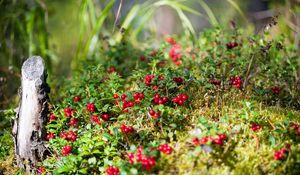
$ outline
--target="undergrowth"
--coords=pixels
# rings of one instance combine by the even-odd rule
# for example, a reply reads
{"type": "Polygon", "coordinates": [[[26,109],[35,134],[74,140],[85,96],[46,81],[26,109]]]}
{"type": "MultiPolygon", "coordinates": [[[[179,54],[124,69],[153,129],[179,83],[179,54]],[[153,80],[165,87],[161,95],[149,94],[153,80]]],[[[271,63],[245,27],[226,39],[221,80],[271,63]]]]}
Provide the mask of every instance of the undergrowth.
{"type": "Polygon", "coordinates": [[[299,136],[300,132],[299,120],[300,94],[298,75],[299,67],[297,60],[298,54],[292,46],[286,43],[283,36],[271,38],[268,33],[258,36],[242,37],[242,30],[224,31],[219,28],[203,32],[197,41],[190,41],[184,38],[167,37],[157,49],[136,50],[124,39],[122,44],[113,46],[108,43],[99,57],[91,59],[84,63],[83,68],[73,79],[67,82],[61,94],[60,102],[51,104],[51,113],[47,127],[47,137],[50,154],[36,169],[37,173],[44,174],[156,174],[300,174],[299,136]]]}

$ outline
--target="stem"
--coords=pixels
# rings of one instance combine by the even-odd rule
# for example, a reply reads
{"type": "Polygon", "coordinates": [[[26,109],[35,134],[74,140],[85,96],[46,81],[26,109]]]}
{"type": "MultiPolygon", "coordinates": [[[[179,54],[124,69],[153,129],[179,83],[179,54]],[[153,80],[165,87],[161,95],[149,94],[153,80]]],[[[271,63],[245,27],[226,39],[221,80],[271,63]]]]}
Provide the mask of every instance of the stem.
{"type": "Polygon", "coordinates": [[[248,81],[248,77],[250,73],[250,71],[254,57],[254,54],[252,54],[250,62],[248,66],[248,67],[245,79],[243,86],[244,90],[246,86],[248,81]]]}

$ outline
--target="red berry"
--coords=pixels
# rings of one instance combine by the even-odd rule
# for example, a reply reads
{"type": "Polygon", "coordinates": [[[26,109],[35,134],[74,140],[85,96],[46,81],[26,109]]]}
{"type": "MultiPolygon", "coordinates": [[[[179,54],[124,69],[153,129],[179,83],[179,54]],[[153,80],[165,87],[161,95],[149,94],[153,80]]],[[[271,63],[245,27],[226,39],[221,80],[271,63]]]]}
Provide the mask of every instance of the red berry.
{"type": "Polygon", "coordinates": [[[153,90],[155,91],[159,89],[159,86],[155,86],[157,85],[153,86],[153,90]]]}
{"type": "Polygon", "coordinates": [[[46,169],[44,167],[40,166],[37,168],[37,172],[41,174],[46,172],[46,169]]]}
{"type": "Polygon", "coordinates": [[[108,73],[112,73],[116,71],[116,68],[114,66],[110,67],[107,71],[108,73]]]}
{"type": "Polygon", "coordinates": [[[138,100],[139,98],[139,94],[137,93],[136,92],[133,96],[135,100],[138,100]]]}
{"type": "Polygon", "coordinates": [[[72,147],[68,145],[67,145],[63,147],[62,152],[63,155],[67,155],[71,153],[72,151],[72,147]]]}
{"type": "Polygon", "coordinates": [[[54,120],[57,120],[57,117],[55,115],[51,114],[49,118],[49,120],[50,122],[54,120]]]}
{"type": "Polygon", "coordinates": [[[69,134],[65,132],[61,132],[60,134],[60,138],[67,139],[69,134]]]}
{"type": "Polygon", "coordinates": [[[94,112],[96,108],[94,104],[92,103],[90,103],[86,105],[86,110],[90,112],[94,112]]]}
{"type": "Polygon", "coordinates": [[[65,108],[64,111],[64,113],[66,117],[70,117],[74,114],[75,110],[71,108],[67,107],[69,108],[65,108]]]}
{"type": "Polygon", "coordinates": [[[228,137],[224,134],[220,134],[218,135],[219,139],[224,140],[228,137]]]}
{"type": "Polygon", "coordinates": [[[296,129],[296,134],[300,135],[300,127],[298,127],[297,131],[296,129]]]}
{"type": "Polygon", "coordinates": [[[216,138],[212,140],[212,143],[219,145],[222,145],[223,144],[223,140],[219,138],[216,138]]]}
{"type": "Polygon", "coordinates": [[[228,49],[232,49],[238,46],[238,43],[234,42],[230,42],[226,44],[227,48],[228,49]]]}
{"type": "Polygon", "coordinates": [[[106,174],[109,175],[119,175],[119,171],[118,167],[110,166],[106,169],[106,174]]]}
{"type": "Polygon", "coordinates": [[[155,112],[154,110],[150,110],[149,113],[151,116],[154,116],[155,112]]]}
{"type": "Polygon", "coordinates": [[[105,121],[109,120],[109,116],[106,112],[105,114],[103,114],[101,118],[105,121]]]}
{"type": "Polygon", "coordinates": [[[192,141],[194,145],[198,145],[199,143],[199,139],[197,138],[193,138],[192,141]]]}
{"type": "Polygon", "coordinates": [[[131,102],[131,100],[128,104],[129,107],[133,107],[134,106],[134,102],[131,102]]]}
{"type": "Polygon", "coordinates": [[[178,103],[179,105],[183,105],[184,103],[184,101],[183,100],[179,100],[178,103]]]}
{"type": "Polygon", "coordinates": [[[175,45],[176,43],[175,39],[171,37],[167,37],[166,36],[165,41],[172,45],[175,45]]]}
{"type": "Polygon", "coordinates": [[[251,125],[251,127],[252,131],[256,131],[260,129],[262,127],[258,124],[253,122],[251,125]]]}
{"type": "Polygon", "coordinates": [[[93,115],[92,117],[92,121],[97,122],[99,121],[99,119],[97,115],[93,115]]]}
{"type": "Polygon", "coordinates": [[[113,94],[113,98],[115,99],[119,98],[118,94],[113,94]]]}
{"type": "Polygon", "coordinates": [[[182,95],[182,100],[184,100],[184,101],[188,99],[188,96],[186,95],[182,95]]]}
{"type": "Polygon", "coordinates": [[[178,103],[179,99],[178,97],[175,97],[175,99],[174,97],[172,101],[175,103],[178,103]]]}
{"type": "Polygon", "coordinates": [[[162,99],[165,104],[168,100],[168,97],[163,97],[162,99]]]}
{"type": "Polygon", "coordinates": [[[168,155],[172,153],[172,147],[167,144],[163,144],[159,146],[158,150],[163,152],[164,154],[168,154],[168,155]]]}
{"type": "Polygon", "coordinates": [[[201,138],[199,141],[199,144],[204,144],[208,142],[208,138],[206,136],[205,138],[201,138]]]}
{"type": "Polygon", "coordinates": [[[69,124],[73,126],[77,124],[78,123],[78,119],[76,118],[72,119],[71,119],[69,123],[69,124]]]}
{"type": "Polygon", "coordinates": [[[156,118],[158,118],[160,116],[160,112],[156,112],[153,117],[156,118]]]}
{"type": "Polygon", "coordinates": [[[128,96],[126,94],[122,94],[121,97],[122,100],[125,100],[128,96]]]}
{"type": "Polygon", "coordinates": [[[273,86],[271,89],[274,95],[275,94],[279,94],[281,92],[281,88],[278,86],[273,86]]]}
{"type": "Polygon", "coordinates": [[[79,96],[75,96],[73,99],[74,102],[79,102],[80,101],[80,97],[79,96]]]}
{"type": "Polygon", "coordinates": [[[47,140],[49,140],[55,137],[54,133],[49,133],[47,136],[47,140]]]}
{"type": "Polygon", "coordinates": [[[140,61],[145,61],[146,57],[143,55],[140,56],[140,61]]]}
{"type": "Polygon", "coordinates": [[[159,99],[158,102],[158,104],[163,104],[165,102],[161,99],[159,99]]]}
{"type": "Polygon", "coordinates": [[[142,93],[140,93],[139,96],[140,99],[143,99],[144,98],[144,94],[142,93]]]}
{"type": "Polygon", "coordinates": [[[274,155],[274,159],[277,160],[281,160],[285,159],[286,154],[288,154],[288,150],[284,149],[279,150],[275,151],[274,155]]]}
{"type": "Polygon", "coordinates": [[[158,95],[157,93],[154,98],[157,99],[161,98],[160,97],[159,93],[158,95]]]}

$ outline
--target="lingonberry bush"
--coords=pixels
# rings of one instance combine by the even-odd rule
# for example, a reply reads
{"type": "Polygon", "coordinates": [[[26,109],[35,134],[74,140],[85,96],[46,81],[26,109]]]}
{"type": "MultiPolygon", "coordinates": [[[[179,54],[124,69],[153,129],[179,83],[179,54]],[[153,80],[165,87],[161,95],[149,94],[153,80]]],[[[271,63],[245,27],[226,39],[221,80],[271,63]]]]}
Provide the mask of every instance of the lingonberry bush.
{"type": "Polygon", "coordinates": [[[299,118],[300,96],[300,86],[295,74],[299,69],[296,52],[291,45],[285,43],[284,35],[271,40],[268,34],[243,37],[241,30],[225,31],[216,29],[203,32],[198,40],[190,41],[186,38],[179,39],[169,36],[155,49],[135,50],[125,41],[120,45],[108,45],[100,56],[84,64],[84,69],[65,86],[60,102],[53,104],[47,127],[47,139],[50,154],[36,169],[37,173],[64,174],[106,174],[111,175],[128,174],[297,174],[300,170],[299,144],[300,132],[299,118]]]}

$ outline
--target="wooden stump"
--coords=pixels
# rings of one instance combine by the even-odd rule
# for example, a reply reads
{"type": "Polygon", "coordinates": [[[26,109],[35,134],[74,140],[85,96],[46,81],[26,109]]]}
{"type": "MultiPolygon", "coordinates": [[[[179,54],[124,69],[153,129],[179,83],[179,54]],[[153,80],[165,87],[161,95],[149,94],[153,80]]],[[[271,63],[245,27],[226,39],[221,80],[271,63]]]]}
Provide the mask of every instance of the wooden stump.
{"type": "Polygon", "coordinates": [[[37,165],[38,161],[42,161],[47,152],[44,143],[44,139],[46,135],[46,131],[45,128],[47,120],[48,112],[48,105],[49,97],[48,99],[49,88],[46,82],[47,75],[45,66],[44,62],[42,58],[38,56],[34,56],[24,61],[22,68],[22,78],[20,95],[21,99],[14,124],[13,131],[15,142],[15,149],[16,159],[18,166],[26,170],[27,174],[34,171],[37,165]]]}

